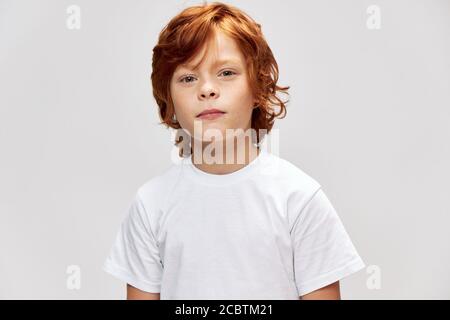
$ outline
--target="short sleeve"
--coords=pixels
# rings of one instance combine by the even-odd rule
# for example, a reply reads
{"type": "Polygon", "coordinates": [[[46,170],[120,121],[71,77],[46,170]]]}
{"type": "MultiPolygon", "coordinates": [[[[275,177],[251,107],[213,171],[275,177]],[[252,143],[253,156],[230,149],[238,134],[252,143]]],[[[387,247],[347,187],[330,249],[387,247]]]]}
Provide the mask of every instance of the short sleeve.
{"type": "Polygon", "coordinates": [[[304,295],[340,280],[364,268],[365,264],[359,255],[344,227],[337,213],[327,197],[321,188],[319,188],[300,212],[291,230],[291,236],[293,245],[295,282],[300,296],[304,295]]]}
{"type": "Polygon", "coordinates": [[[158,248],[155,238],[149,224],[149,218],[138,193],[129,206],[127,214],[120,227],[108,256],[103,265],[103,270],[121,280],[143,291],[155,293],[160,292],[162,275],[163,271],[158,248]]]}

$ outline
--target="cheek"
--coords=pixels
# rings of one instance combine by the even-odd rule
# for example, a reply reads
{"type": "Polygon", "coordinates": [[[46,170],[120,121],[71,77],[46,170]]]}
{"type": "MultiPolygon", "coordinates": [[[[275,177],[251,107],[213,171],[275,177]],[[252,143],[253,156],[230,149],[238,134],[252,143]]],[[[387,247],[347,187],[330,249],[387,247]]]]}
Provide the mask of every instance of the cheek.
{"type": "Polygon", "coordinates": [[[250,89],[246,83],[245,82],[241,82],[236,86],[234,88],[231,94],[232,94],[234,102],[233,104],[234,106],[235,111],[240,111],[238,112],[242,114],[245,113],[250,113],[253,108],[254,101],[252,93],[250,89]]]}
{"type": "Polygon", "coordinates": [[[170,87],[171,97],[174,104],[179,104],[177,103],[181,100],[180,98],[180,94],[179,90],[176,89],[174,85],[171,85],[170,87]]]}
{"type": "Polygon", "coordinates": [[[181,117],[185,112],[186,114],[189,104],[189,95],[188,95],[182,90],[174,90],[172,86],[171,89],[171,96],[177,116],[181,117]]]}

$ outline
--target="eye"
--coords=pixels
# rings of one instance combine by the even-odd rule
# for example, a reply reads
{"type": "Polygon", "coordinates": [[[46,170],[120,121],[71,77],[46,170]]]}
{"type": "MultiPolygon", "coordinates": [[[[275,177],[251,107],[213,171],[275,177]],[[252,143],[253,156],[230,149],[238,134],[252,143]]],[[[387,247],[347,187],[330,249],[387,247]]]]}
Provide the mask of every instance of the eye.
{"type": "Polygon", "coordinates": [[[187,77],[183,77],[180,81],[181,82],[188,83],[192,82],[193,81],[188,81],[186,82],[185,79],[191,79],[194,77],[190,76],[185,76],[187,77]]]}
{"type": "Polygon", "coordinates": [[[221,73],[222,74],[223,74],[227,72],[230,72],[232,74],[230,75],[236,74],[236,73],[230,70],[226,70],[221,73]]]}
{"type": "MultiPolygon", "coordinates": [[[[189,76],[186,76],[181,79],[180,78],[180,82],[185,83],[191,83],[193,80],[192,79],[196,79],[192,76],[188,75],[189,76]],[[190,82],[189,79],[190,79],[192,80],[190,82]],[[186,81],[187,80],[189,81],[186,81]]],[[[221,73],[219,74],[231,73],[230,76],[236,74],[234,71],[229,70],[225,70],[221,73]]]]}

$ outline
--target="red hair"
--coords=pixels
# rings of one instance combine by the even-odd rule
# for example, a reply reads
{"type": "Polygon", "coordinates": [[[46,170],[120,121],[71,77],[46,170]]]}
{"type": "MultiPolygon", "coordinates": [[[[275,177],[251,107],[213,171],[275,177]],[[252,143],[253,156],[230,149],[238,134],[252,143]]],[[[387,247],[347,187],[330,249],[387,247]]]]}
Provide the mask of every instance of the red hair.
{"type": "MultiPolygon", "coordinates": [[[[236,7],[218,2],[207,4],[206,2],[202,5],[188,7],[170,20],[160,33],[157,45],[153,48],[152,71],[151,77],[153,93],[159,109],[160,123],[175,129],[181,129],[180,124],[172,119],[175,113],[170,91],[170,84],[172,76],[178,65],[186,63],[192,59],[213,36],[216,31],[221,31],[235,40],[240,48],[246,60],[249,85],[257,102],[252,114],[251,127],[257,131],[256,140],[258,145],[265,135],[271,131],[276,117],[282,118],[286,117],[286,101],[282,101],[276,94],[280,91],[288,95],[287,91],[290,87],[281,87],[277,85],[279,72],[277,63],[261,31],[261,26],[245,13],[236,7]],[[274,110],[275,105],[279,107],[278,111],[274,110]],[[264,133],[260,136],[260,128],[264,133]]],[[[176,140],[176,146],[180,141],[176,140]]]]}

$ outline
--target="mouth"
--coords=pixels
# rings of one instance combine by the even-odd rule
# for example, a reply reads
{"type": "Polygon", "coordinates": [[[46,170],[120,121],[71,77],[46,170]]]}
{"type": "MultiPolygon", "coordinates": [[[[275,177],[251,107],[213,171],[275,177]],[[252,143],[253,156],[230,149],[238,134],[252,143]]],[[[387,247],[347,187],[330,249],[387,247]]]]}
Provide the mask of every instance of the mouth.
{"type": "Polygon", "coordinates": [[[221,116],[227,112],[217,109],[207,109],[197,115],[197,118],[204,119],[215,119],[221,116]]]}

